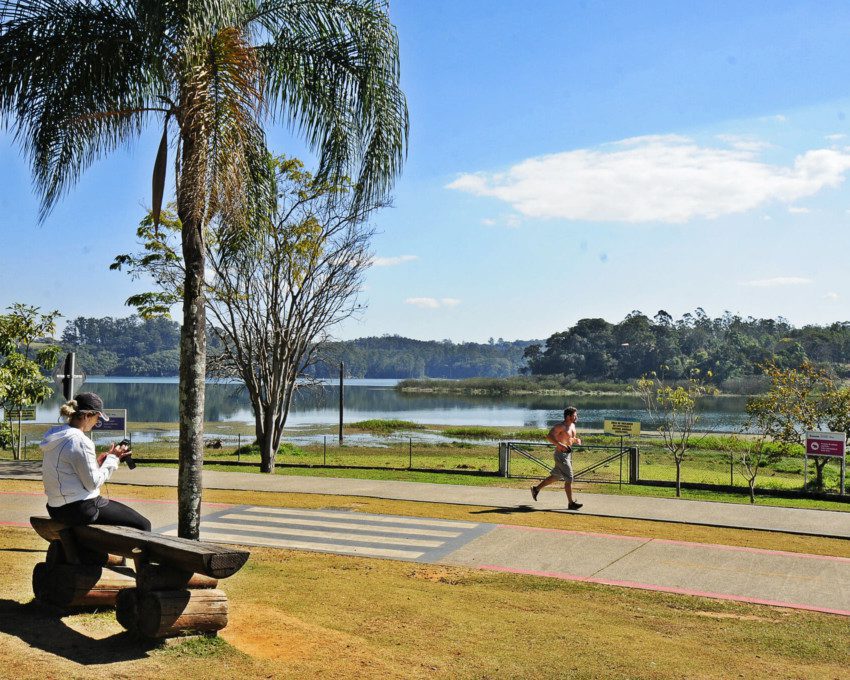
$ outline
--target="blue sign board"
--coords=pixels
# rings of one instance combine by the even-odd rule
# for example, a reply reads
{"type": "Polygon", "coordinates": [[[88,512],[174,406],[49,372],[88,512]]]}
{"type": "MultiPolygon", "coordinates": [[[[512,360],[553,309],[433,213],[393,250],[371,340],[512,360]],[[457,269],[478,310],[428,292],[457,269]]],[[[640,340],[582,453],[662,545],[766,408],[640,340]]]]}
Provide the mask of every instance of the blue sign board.
{"type": "Polygon", "coordinates": [[[127,420],[127,409],[104,409],[104,413],[109,419],[109,421],[99,420],[94,430],[96,432],[117,431],[126,432],[127,420]]]}

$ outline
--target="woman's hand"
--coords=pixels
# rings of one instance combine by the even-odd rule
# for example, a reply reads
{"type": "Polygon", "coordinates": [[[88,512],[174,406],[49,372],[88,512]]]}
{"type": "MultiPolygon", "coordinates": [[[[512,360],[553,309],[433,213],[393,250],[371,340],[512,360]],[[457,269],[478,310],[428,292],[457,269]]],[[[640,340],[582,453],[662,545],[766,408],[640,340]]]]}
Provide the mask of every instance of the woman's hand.
{"type": "Polygon", "coordinates": [[[117,444],[113,444],[110,450],[116,456],[122,461],[126,458],[131,455],[132,452],[129,444],[122,441],[117,444]]]}
{"type": "Polygon", "coordinates": [[[130,446],[113,443],[108,450],[97,455],[97,460],[98,466],[102,466],[105,460],[108,455],[114,455],[121,461],[131,454],[130,446]]]}

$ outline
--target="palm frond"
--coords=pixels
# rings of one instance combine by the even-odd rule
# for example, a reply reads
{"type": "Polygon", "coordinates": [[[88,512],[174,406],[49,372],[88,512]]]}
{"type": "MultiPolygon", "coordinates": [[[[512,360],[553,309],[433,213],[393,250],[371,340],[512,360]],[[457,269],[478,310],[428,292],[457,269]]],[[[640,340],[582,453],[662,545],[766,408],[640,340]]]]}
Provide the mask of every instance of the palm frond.
{"type": "Polygon", "coordinates": [[[54,1],[2,3],[0,31],[0,114],[12,128],[31,160],[37,189],[42,198],[41,220],[45,217],[57,200],[91,163],[139,134],[144,116],[149,110],[160,106],[157,96],[165,89],[160,59],[151,60],[151,54],[158,51],[157,40],[143,29],[130,2],[95,3],[52,0],[54,1]]]}
{"type": "Polygon", "coordinates": [[[322,156],[318,177],[334,180],[350,175],[357,178],[357,195],[370,200],[383,196],[400,170],[405,155],[409,128],[406,100],[399,87],[399,69],[397,35],[386,13],[386,3],[375,0],[352,0],[348,2],[331,2],[327,0],[267,0],[258,4],[256,21],[262,28],[261,34],[271,36],[267,42],[258,46],[259,58],[266,80],[267,99],[276,104],[273,112],[289,121],[322,156]]]}

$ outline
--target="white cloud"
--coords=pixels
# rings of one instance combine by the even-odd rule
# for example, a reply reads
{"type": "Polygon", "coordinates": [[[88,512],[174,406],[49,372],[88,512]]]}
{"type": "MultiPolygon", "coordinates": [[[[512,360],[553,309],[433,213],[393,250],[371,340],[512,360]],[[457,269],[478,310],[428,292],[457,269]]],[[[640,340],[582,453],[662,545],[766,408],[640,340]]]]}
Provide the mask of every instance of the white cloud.
{"type": "Polygon", "coordinates": [[[437,309],[443,307],[454,307],[461,304],[461,300],[454,298],[443,298],[439,300],[432,297],[418,297],[414,298],[407,298],[404,303],[410,305],[424,309],[437,309]]]}
{"type": "Polygon", "coordinates": [[[736,149],[745,151],[754,152],[762,151],[772,146],[768,143],[749,136],[726,134],[728,135],[717,135],[717,139],[736,149]]]}
{"type": "Polygon", "coordinates": [[[834,134],[830,134],[825,137],[828,141],[836,142],[845,139],[847,135],[842,133],[838,133],[834,134]]]}
{"type": "Polygon", "coordinates": [[[793,214],[806,214],[810,212],[809,208],[793,206],[789,206],[788,211],[793,214]]]}
{"type": "Polygon", "coordinates": [[[811,284],[813,280],[802,277],[774,277],[776,278],[763,279],[741,282],[741,285],[756,287],[776,287],[783,286],[806,285],[811,284]]]}
{"type": "Polygon", "coordinates": [[[835,292],[829,292],[824,295],[824,299],[831,300],[829,301],[834,301],[838,300],[840,296],[835,292]]]}
{"type": "Polygon", "coordinates": [[[694,219],[711,218],[748,211],[775,201],[789,203],[841,184],[850,166],[850,153],[833,149],[814,149],[797,156],[791,166],[773,165],[760,161],[753,142],[726,148],[700,146],[689,138],[671,135],[632,138],[596,149],[583,149],[527,159],[500,173],[467,173],[458,177],[447,188],[502,200],[524,217],[637,223],[648,222],[684,223],[694,219]]]}
{"type": "Polygon", "coordinates": [[[413,306],[425,309],[434,309],[439,308],[440,304],[437,299],[428,297],[419,297],[415,298],[406,298],[405,303],[413,306]]]}
{"type": "Polygon", "coordinates": [[[418,260],[418,256],[412,255],[401,255],[403,256],[389,257],[376,257],[372,260],[372,264],[377,267],[381,267],[394,266],[408,262],[418,260]]]}
{"type": "Polygon", "coordinates": [[[485,226],[495,226],[497,223],[495,219],[489,218],[485,218],[481,220],[481,224],[485,226]]]}

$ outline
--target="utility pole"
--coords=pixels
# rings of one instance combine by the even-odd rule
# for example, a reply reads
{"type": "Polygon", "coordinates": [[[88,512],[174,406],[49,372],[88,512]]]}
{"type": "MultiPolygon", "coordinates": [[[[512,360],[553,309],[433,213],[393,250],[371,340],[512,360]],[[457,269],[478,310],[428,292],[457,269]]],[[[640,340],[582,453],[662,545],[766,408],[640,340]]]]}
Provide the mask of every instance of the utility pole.
{"type": "Polygon", "coordinates": [[[344,408],[344,363],[340,361],[339,384],[339,444],[343,445],[343,430],[344,408]]]}

